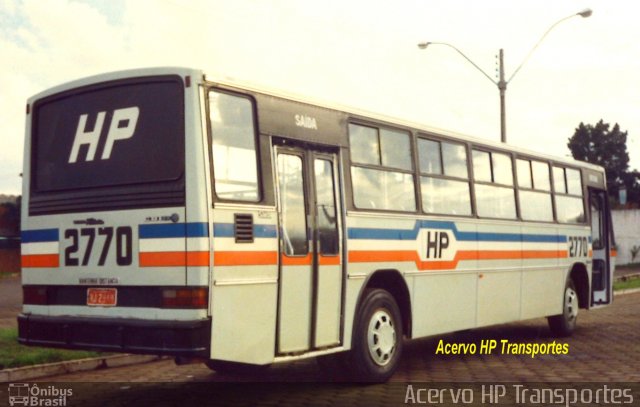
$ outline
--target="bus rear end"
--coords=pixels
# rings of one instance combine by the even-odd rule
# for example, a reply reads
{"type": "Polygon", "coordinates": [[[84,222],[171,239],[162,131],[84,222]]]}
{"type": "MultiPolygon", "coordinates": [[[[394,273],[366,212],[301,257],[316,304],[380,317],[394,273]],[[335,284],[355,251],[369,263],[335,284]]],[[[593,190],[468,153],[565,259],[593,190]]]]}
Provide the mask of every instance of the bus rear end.
{"type": "Polygon", "coordinates": [[[208,310],[209,296],[209,237],[204,172],[194,169],[203,165],[203,154],[189,154],[193,159],[186,165],[186,154],[201,151],[202,137],[199,88],[200,72],[183,69],[153,69],[104,75],[67,84],[36,95],[28,101],[23,182],[22,233],[22,252],[23,312],[19,317],[19,342],[28,345],[187,356],[208,356],[211,326],[208,310]]]}

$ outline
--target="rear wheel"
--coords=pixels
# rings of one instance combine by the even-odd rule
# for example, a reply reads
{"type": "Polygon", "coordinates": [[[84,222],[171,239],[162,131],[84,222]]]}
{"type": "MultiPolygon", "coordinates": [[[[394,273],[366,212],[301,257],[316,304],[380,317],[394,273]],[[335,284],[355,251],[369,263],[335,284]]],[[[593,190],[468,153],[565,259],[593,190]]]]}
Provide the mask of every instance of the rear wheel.
{"type": "Polygon", "coordinates": [[[563,337],[570,336],[576,328],[579,305],[579,298],[572,279],[570,277],[565,286],[563,302],[563,314],[552,316],[548,318],[548,323],[552,333],[556,336],[563,337]]]}
{"type": "Polygon", "coordinates": [[[356,379],[369,382],[385,382],[391,377],[397,368],[400,360],[403,347],[403,336],[401,315],[395,299],[386,291],[381,289],[366,290],[359,311],[355,326],[352,348],[349,357],[349,367],[354,374],[356,379]]]}

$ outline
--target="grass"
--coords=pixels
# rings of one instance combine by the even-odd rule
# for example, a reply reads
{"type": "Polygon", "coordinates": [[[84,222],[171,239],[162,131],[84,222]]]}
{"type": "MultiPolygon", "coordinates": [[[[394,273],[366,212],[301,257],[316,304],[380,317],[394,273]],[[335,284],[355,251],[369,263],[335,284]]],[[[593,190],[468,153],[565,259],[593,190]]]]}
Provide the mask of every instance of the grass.
{"type": "Polygon", "coordinates": [[[613,287],[614,290],[620,290],[627,289],[640,288],[640,278],[634,278],[624,281],[618,281],[614,282],[613,287]]]}
{"type": "Polygon", "coordinates": [[[81,351],[73,351],[36,347],[29,347],[21,345],[17,341],[17,328],[0,329],[0,369],[12,368],[39,364],[94,357],[105,355],[97,352],[81,351]]]}

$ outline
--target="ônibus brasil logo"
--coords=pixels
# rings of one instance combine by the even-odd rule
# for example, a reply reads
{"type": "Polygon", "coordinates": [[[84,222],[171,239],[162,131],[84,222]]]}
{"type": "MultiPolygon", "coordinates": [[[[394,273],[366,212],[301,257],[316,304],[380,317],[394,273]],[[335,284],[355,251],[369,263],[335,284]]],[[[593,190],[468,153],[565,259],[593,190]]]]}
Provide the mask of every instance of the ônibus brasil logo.
{"type": "Polygon", "coordinates": [[[60,388],[53,385],[41,386],[37,384],[19,383],[11,383],[8,388],[9,406],[29,406],[58,407],[67,406],[68,398],[73,395],[73,390],[68,388],[60,388]]]}

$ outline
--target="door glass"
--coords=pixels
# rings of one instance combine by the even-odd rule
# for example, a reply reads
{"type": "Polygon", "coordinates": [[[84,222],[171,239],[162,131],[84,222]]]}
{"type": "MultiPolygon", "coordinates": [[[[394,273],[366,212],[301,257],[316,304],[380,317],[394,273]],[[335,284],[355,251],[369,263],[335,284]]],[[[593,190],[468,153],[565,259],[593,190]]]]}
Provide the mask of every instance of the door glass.
{"type": "Polygon", "coordinates": [[[306,220],[302,158],[300,156],[285,154],[279,154],[278,159],[279,189],[280,197],[280,203],[282,214],[282,232],[283,250],[286,256],[305,255],[308,253],[308,247],[307,224],[306,220]]]}
{"type": "Polygon", "coordinates": [[[338,254],[338,240],[337,217],[335,201],[335,191],[333,181],[333,171],[332,162],[325,159],[315,159],[314,166],[316,185],[316,197],[319,249],[319,253],[327,255],[334,255],[338,254]]]}
{"type": "Polygon", "coordinates": [[[593,250],[599,250],[604,248],[603,241],[603,220],[601,211],[602,205],[600,198],[597,194],[593,193],[592,192],[590,201],[591,207],[591,220],[592,240],[593,250]]]}

